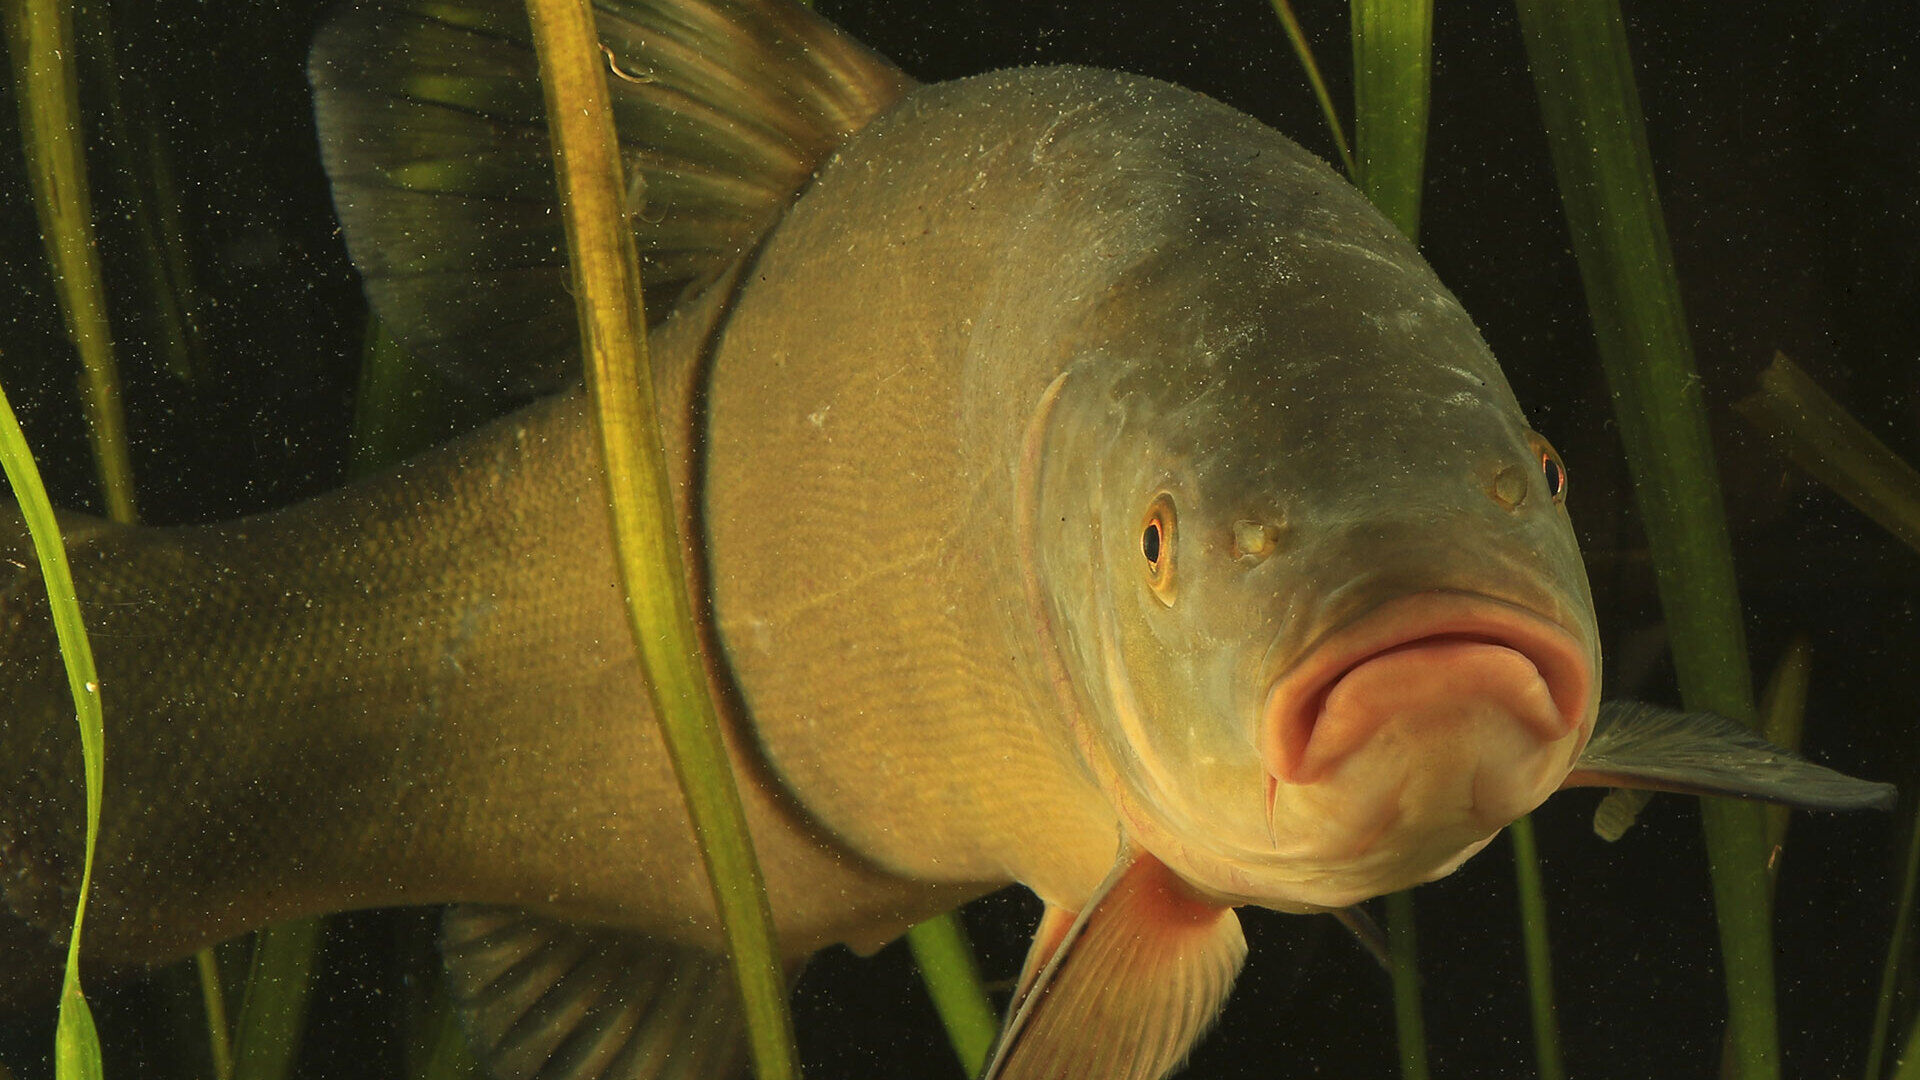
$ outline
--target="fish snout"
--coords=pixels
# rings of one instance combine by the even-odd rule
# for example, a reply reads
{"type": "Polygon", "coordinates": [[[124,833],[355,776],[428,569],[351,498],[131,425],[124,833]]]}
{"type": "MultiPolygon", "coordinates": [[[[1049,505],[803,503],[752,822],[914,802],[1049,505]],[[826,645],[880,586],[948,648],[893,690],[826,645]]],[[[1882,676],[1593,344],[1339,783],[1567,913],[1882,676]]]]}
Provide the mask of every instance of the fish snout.
{"type": "Polygon", "coordinates": [[[1590,652],[1573,634],[1540,616],[1505,602],[1468,594],[1432,591],[1390,601],[1330,635],[1271,685],[1265,704],[1258,747],[1273,787],[1324,785],[1337,789],[1350,814],[1372,820],[1371,832],[1451,817],[1450,834],[1463,825],[1494,832],[1544,799],[1558,784],[1584,742],[1594,674],[1590,652]]]}

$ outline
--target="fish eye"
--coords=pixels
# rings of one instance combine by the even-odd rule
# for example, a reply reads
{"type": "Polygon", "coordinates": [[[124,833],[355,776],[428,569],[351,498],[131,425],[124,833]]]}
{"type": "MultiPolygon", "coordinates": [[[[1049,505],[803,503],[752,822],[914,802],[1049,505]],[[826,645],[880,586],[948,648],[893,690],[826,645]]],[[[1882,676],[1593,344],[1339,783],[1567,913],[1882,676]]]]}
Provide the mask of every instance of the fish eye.
{"type": "Polygon", "coordinates": [[[1174,556],[1175,528],[1175,515],[1173,502],[1169,495],[1162,493],[1150,505],[1141,528],[1141,551],[1147,564],[1148,584],[1164,603],[1171,604],[1173,597],[1172,565],[1174,556]]]}
{"type": "Polygon", "coordinates": [[[1549,494],[1555,503],[1564,503],[1568,485],[1568,477],[1565,467],[1553,447],[1541,438],[1538,442],[1541,467],[1549,494]]]}

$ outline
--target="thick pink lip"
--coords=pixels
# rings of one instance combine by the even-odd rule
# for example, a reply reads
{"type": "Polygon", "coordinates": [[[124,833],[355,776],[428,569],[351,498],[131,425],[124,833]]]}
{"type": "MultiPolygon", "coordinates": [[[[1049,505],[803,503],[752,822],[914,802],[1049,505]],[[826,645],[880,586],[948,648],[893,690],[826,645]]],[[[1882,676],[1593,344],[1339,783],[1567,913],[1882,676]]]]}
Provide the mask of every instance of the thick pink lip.
{"type": "Polygon", "coordinates": [[[1276,680],[1268,693],[1258,746],[1269,775],[1285,783],[1311,783],[1319,777],[1303,775],[1302,768],[1322,708],[1333,687],[1359,665],[1393,651],[1447,642],[1477,642],[1509,648],[1530,661],[1543,679],[1558,716],[1531,724],[1542,741],[1555,741],[1576,730],[1585,718],[1593,675],[1589,653],[1572,633],[1532,612],[1492,598],[1457,592],[1426,592],[1389,601],[1328,635],[1309,650],[1305,658],[1276,680]]]}

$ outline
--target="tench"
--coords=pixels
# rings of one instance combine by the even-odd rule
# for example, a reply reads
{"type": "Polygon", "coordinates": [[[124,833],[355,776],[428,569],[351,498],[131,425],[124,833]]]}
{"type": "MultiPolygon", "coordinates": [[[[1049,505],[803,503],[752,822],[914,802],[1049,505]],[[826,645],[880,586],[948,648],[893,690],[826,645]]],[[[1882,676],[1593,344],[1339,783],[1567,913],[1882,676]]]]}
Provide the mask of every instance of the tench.
{"type": "MultiPolygon", "coordinates": [[[[1324,163],[1252,119],[1187,89],[1109,71],[1042,66],[923,86],[787,0],[612,0],[599,9],[652,305],[656,391],[709,666],[788,963],[838,941],[872,950],[917,921],[1013,881],[1047,905],[990,1073],[1003,1077],[1157,1078],[1174,1068],[1218,1011],[1246,954],[1235,907],[1328,912],[1447,874],[1558,788],[1587,783],[1742,793],[1831,808],[1884,803],[1889,792],[1791,759],[1724,721],[1651,710],[1601,711],[1596,621],[1567,509],[1568,470],[1523,413],[1472,322],[1407,241],[1324,163]]],[[[346,238],[377,312],[409,348],[477,388],[531,402],[475,434],[323,498],[223,525],[129,529],[71,515],[64,523],[98,663],[107,724],[107,800],[85,945],[95,963],[157,962],[280,919],[374,905],[444,904],[447,967],[481,1053],[499,1077],[718,1075],[736,1058],[739,1026],[701,866],[624,624],[591,420],[572,379],[575,345],[534,59],[517,1],[397,0],[343,11],[312,50],[319,134],[346,238]]],[[[5,538],[11,577],[0,611],[0,930],[16,974],[63,938],[77,883],[83,813],[71,712],[30,548],[15,517],[5,538]]]]}

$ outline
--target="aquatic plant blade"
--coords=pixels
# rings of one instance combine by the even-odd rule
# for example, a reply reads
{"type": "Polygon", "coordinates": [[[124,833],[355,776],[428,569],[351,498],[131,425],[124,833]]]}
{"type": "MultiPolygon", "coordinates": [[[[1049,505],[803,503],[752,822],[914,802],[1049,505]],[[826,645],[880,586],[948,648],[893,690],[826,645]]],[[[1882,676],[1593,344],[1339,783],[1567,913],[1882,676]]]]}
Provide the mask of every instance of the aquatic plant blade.
{"type": "Polygon", "coordinates": [[[1733,410],[1754,426],[1774,439],[1797,465],[1912,548],[1920,552],[1920,472],[1897,455],[1839,405],[1784,354],[1776,353],[1770,366],[1760,374],[1758,390],[1736,403],[1733,410]]]}
{"type": "Polygon", "coordinates": [[[1386,901],[1390,972],[1393,985],[1398,1053],[1402,1080],[1426,1080],[1429,1075],[1428,1053],[1421,996],[1422,981],[1418,967],[1415,913],[1411,890],[1387,894],[1386,901]]]}
{"type": "Polygon", "coordinates": [[[1351,176],[1356,174],[1356,163],[1337,111],[1310,44],[1288,0],[1270,0],[1271,5],[1307,78],[1327,124],[1343,169],[1351,176]]]}
{"type": "Polygon", "coordinates": [[[617,555],[633,633],[647,676],[648,692],[688,805],[736,972],[756,1075],[765,1080],[798,1076],[799,1069],[769,906],[698,651],[648,367],[640,275],[601,54],[592,16],[584,0],[527,0],[545,93],[589,389],[601,435],[617,555]]]}
{"type": "Polygon", "coordinates": [[[123,414],[118,396],[119,377],[105,305],[105,287],[95,239],[79,108],[74,30],[67,0],[8,0],[2,7],[26,157],[32,182],[34,204],[68,332],[83,367],[82,394],[108,516],[125,523],[135,518],[132,475],[123,414]]]}
{"type": "Polygon", "coordinates": [[[233,1051],[235,1076],[247,1080],[283,1080],[291,1074],[303,1033],[315,958],[322,940],[324,919],[315,917],[272,926],[254,934],[253,957],[235,1033],[233,1051]]]}
{"type": "Polygon", "coordinates": [[[100,1076],[101,1065],[97,1033],[79,984],[79,960],[85,909],[98,833],[104,773],[104,740],[98,677],[55,515],[22,430],[4,393],[0,390],[0,462],[28,527],[51,607],[56,636],[76,710],[81,740],[86,798],[86,836],[82,875],[67,952],[56,1032],[56,1076],[63,1080],[100,1076]]]}
{"type": "Polygon", "coordinates": [[[97,1030],[89,1007],[80,991],[76,980],[70,979],[62,994],[56,1028],[55,1072],[56,1080],[101,1080],[104,1071],[97,1030]]]}
{"type": "Polygon", "coordinates": [[[1536,1068],[1539,1080],[1564,1080],[1566,1073],[1561,1051],[1552,981],[1551,955],[1548,934],[1548,914],[1535,834],[1530,816],[1523,816],[1509,825],[1508,834],[1512,842],[1523,939],[1523,949],[1528,975],[1529,1002],[1535,1046],[1536,1068]]]}
{"type": "MultiPolygon", "coordinates": [[[[1681,691],[1686,706],[1746,720],[1752,716],[1752,688],[1722,500],[1690,343],[1652,169],[1618,0],[1517,0],[1522,31],[1570,231],[1652,558],[1681,691]]],[[[1758,807],[1705,800],[1703,808],[1736,1060],[1744,1080],[1770,1080],[1779,1073],[1771,933],[1764,867],[1764,819],[1758,807]]]]}
{"type": "Polygon", "coordinates": [[[1410,238],[1418,239],[1430,100],[1433,0],[1351,0],[1354,69],[1354,180],[1371,202],[1410,238]]]}
{"type": "Polygon", "coordinates": [[[998,1032],[999,1022],[987,994],[973,952],[957,912],[949,912],[911,927],[907,934],[908,944],[956,1055],[968,1076],[976,1076],[983,1068],[998,1032]]]}

